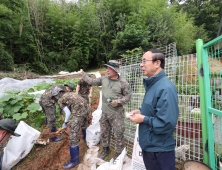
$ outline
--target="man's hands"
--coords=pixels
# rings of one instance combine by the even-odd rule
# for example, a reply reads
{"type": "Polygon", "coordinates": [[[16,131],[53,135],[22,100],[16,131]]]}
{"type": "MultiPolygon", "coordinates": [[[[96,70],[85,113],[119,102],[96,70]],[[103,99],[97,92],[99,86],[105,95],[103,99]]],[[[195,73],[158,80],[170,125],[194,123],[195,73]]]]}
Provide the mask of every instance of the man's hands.
{"type": "Polygon", "coordinates": [[[116,107],[118,104],[117,100],[114,100],[107,105],[109,106],[116,107]]]}
{"type": "Polygon", "coordinates": [[[83,75],[84,73],[84,72],[81,68],[80,71],[77,72],[77,74],[83,75]]]}
{"type": "Polygon", "coordinates": [[[133,123],[138,124],[142,123],[145,116],[143,115],[141,115],[140,110],[134,110],[129,113],[130,115],[131,113],[131,118],[130,119],[133,123]]]}

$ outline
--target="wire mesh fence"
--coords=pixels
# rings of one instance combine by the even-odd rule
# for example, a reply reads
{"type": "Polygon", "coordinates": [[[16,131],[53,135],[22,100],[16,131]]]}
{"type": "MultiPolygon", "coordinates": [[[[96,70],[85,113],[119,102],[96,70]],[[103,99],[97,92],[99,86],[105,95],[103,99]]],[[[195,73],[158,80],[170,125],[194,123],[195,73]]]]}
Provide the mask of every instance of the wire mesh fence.
{"type": "MultiPolygon", "coordinates": [[[[203,160],[201,128],[200,106],[200,102],[198,85],[198,79],[197,60],[195,55],[176,56],[176,45],[177,44],[173,43],[165,47],[159,48],[164,52],[165,56],[167,56],[165,64],[165,72],[169,79],[175,84],[177,89],[178,95],[180,114],[177,126],[176,126],[174,134],[175,134],[176,146],[177,147],[184,145],[189,145],[190,149],[185,153],[186,159],[193,159],[201,161],[203,160]]],[[[143,85],[143,79],[148,77],[143,76],[142,72],[140,68],[140,64],[143,54],[139,54],[141,55],[137,55],[121,59],[121,76],[127,80],[131,87],[133,91],[132,98],[130,102],[126,105],[124,105],[125,112],[129,112],[136,109],[140,108],[142,105],[143,99],[145,92],[143,85]]],[[[127,155],[131,157],[133,150],[133,143],[135,135],[136,127],[130,120],[126,118],[125,121],[125,131],[124,135],[125,139],[125,146],[127,150],[127,155]]],[[[115,141],[112,135],[111,146],[115,150],[115,141]]],[[[176,159],[178,162],[182,162],[180,157],[176,159]]]]}
{"type": "Polygon", "coordinates": [[[222,67],[221,69],[222,63],[222,36],[221,36],[216,39],[204,45],[203,48],[204,75],[205,81],[204,83],[207,102],[206,103],[207,107],[208,125],[208,132],[213,132],[209,134],[208,133],[209,147],[209,156],[210,164],[211,168],[216,169],[222,169],[222,114],[222,97],[221,93],[222,85],[222,67]]]}

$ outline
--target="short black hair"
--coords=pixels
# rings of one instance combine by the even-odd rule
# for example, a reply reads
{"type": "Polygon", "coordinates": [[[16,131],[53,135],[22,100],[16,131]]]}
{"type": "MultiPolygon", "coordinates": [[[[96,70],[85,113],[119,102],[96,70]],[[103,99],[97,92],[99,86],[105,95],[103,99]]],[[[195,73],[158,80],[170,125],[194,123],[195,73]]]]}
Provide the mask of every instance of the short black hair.
{"type": "Polygon", "coordinates": [[[157,49],[150,49],[147,51],[151,51],[153,54],[152,55],[153,63],[158,60],[162,61],[161,62],[160,68],[161,67],[163,70],[165,66],[165,56],[163,52],[161,50],[157,49]]]}

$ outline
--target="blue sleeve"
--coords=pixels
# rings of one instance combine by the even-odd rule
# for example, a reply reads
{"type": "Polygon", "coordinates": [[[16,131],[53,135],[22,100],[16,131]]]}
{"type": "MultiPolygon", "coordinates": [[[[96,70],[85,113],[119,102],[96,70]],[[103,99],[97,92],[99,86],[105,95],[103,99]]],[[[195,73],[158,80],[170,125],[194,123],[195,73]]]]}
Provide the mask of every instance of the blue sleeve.
{"type": "Polygon", "coordinates": [[[173,131],[174,130],[177,123],[177,121],[179,113],[178,102],[177,95],[176,91],[169,88],[163,90],[157,102],[156,107],[157,113],[156,111],[155,117],[153,117],[145,116],[143,123],[148,124],[151,131],[152,131],[157,134],[165,134],[173,131]]]}

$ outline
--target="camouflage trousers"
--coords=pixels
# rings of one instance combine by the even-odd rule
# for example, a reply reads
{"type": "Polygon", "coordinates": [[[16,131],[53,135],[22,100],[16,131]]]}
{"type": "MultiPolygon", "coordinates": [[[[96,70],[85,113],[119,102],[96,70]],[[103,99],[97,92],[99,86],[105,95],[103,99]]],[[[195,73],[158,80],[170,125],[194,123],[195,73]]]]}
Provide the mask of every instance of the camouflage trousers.
{"type": "Polygon", "coordinates": [[[86,100],[87,100],[87,104],[89,104],[89,97],[88,99],[89,94],[79,94],[80,96],[86,100]]]}
{"type": "Polygon", "coordinates": [[[102,112],[102,116],[100,120],[101,135],[102,139],[102,143],[103,147],[110,147],[110,146],[111,131],[113,127],[114,137],[114,138],[116,142],[116,151],[117,153],[121,153],[124,148],[124,133],[125,129],[124,118],[124,112],[122,107],[118,112],[114,113],[106,113],[102,112]],[[121,110],[123,111],[120,111],[121,110]]]}
{"type": "Polygon", "coordinates": [[[57,125],[55,123],[56,121],[56,106],[54,105],[49,106],[45,105],[40,101],[39,103],[42,108],[42,109],[46,116],[47,120],[47,128],[51,128],[57,125]]]}
{"type": "Polygon", "coordinates": [[[70,132],[69,134],[71,146],[75,146],[79,145],[79,138],[78,140],[79,136],[80,128],[85,129],[87,128],[87,125],[89,114],[91,111],[90,107],[86,108],[88,109],[83,110],[81,114],[79,115],[74,115],[71,121],[70,128],[70,132]]]}

